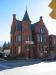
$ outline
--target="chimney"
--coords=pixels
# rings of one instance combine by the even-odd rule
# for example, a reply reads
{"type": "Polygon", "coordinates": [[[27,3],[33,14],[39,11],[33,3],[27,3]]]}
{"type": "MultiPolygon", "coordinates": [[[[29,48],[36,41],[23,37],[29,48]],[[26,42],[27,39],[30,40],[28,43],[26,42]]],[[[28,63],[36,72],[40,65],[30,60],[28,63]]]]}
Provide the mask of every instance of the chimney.
{"type": "Polygon", "coordinates": [[[13,14],[13,20],[16,20],[16,14],[13,14]]]}
{"type": "Polygon", "coordinates": [[[40,16],[40,21],[43,21],[42,16],[40,16]]]}
{"type": "Polygon", "coordinates": [[[44,22],[43,23],[43,18],[44,17],[40,16],[40,23],[43,24],[44,22]]]}

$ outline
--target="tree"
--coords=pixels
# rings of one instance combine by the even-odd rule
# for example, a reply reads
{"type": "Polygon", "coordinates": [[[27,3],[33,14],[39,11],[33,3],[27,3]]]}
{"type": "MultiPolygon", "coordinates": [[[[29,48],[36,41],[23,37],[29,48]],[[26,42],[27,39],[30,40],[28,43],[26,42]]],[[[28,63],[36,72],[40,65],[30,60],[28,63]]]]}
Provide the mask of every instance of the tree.
{"type": "Polygon", "coordinates": [[[49,5],[49,6],[52,10],[52,11],[49,15],[52,17],[50,18],[56,19],[56,0],[52,0],[52,1],[49,5]]]}
{"type": "Polygon", "coordinates": [[[10,47],[10,43],[8,41],[7,46],[8,50],[10,47]]]}
{"type": "Polygon", "coordinates": [[[9,49],[10,47],[10,43],[8,42],[7,44],[5,40],[3,47],[3,51],[5,49],[9,49]]]}
{"type": "Polygon", "coordinates": [[[6,49],[7,47],[6,42],[5,40],[3,47],[3,49],[6,49]]]}

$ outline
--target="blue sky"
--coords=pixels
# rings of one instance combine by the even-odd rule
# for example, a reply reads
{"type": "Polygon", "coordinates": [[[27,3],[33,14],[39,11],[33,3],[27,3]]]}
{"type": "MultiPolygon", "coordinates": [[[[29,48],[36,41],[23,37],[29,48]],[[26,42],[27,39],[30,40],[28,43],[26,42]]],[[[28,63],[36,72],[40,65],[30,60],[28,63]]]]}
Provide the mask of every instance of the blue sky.
{"type": "Polygon", "coordinates": [[[27,10],[30,18],[32,22],[33,23],[39,21],[39,17],[42,16],[43,16],[43,19],[46,26],[49,32],[49,34],[55,34],[56,36],[56,20],[52,19],[49,15],[49,14],[52,10],[48,7],[48,4],[52,1],[50,0],[0,0],[0,41],[10,41],[10,29],[12,22],[12,17],[13,19],[12,14],[16,14],[16,16],[18,20],[22,20],[23,17],[26,10],[26,6],[27,6],[27,10]]]}

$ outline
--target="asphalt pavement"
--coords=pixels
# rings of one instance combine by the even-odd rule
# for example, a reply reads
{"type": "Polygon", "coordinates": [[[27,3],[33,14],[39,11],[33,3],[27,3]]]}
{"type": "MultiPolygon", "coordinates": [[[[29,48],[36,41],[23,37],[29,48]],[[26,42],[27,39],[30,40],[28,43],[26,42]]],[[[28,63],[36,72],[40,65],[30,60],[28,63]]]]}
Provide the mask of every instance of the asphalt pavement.
{"type": "Polygon", "coordinates": [[[8,69],[10,69],[18,67],[26,66],[30,65],[37,64],[41,62],[40,60],[30,59],[31,60],[26,59],[28,60],[14,60],[12,61],[0,60],[0,71],[8,69]]]}

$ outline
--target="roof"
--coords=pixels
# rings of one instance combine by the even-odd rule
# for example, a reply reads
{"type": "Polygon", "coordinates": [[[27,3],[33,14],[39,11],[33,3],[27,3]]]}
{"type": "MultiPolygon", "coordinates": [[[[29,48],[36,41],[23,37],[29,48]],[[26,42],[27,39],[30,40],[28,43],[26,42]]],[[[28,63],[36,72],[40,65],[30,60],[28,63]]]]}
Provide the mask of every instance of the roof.
{"type": "Polygon", "coordinates": [[[31,24],[33,30],[34,28],[35,30],[36,25],[38,25],[38,22],[37,22],[33,24],[31,24]]]}
{"type": "Polygon", "coordinates": [[[52,34],[48,35],[51,36],[56,36],[56,35],[52,34]]]}
{"type": "Polygon", "coordinates": [[[22,22],[21,21],[17,21],[17,27],[20,32],[22,29],[22,22]]]}
{"type": "Polygon", "coordinates": [[[27,10],[26,11],[24,15],[23,20],[30,21],[30,20],[27,10]]]}

